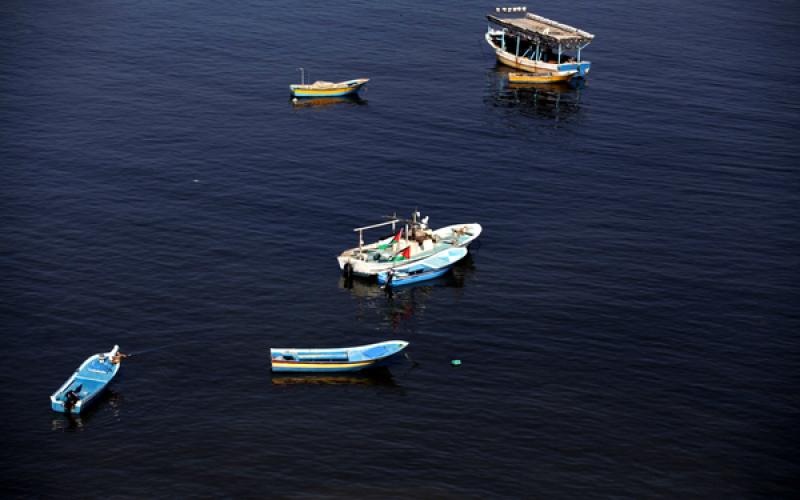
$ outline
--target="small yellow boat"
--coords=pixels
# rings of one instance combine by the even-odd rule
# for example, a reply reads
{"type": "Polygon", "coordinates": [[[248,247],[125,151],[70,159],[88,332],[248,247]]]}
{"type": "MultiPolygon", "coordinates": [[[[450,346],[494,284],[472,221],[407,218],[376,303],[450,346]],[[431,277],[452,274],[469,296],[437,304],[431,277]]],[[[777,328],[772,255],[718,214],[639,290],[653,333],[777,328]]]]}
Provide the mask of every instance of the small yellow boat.
{"type": "Polygon", "coordinates": [[[312,84],[294,84],[289,87],[294,97],[339,97],[353,94],[358,92],[370,79],[363,78],[340,82],[335,82],[317,81],[312,84]]]}
{"type": "Polygon", "coordinates": [[[562,74],[551,72],[521,73],[512,72],[508,74],[508,79],[510,83],[561,83],[569,81],[575,76],[577,72],[573,72],[562,74]]]}

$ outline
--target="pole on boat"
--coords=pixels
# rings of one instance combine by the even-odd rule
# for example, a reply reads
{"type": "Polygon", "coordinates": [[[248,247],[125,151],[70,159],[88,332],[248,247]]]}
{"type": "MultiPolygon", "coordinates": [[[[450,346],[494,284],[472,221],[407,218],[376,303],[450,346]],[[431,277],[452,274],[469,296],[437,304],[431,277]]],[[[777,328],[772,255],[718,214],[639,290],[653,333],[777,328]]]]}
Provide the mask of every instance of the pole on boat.
{"type": "Polygon", "coordinates": [[[561,62],[562,47],[560,43],[558,45],[558,64],[562,63],[561,62]]]}
{"type": "Polygon", "coordinates": [[[304,73],[304,68],[300,67],[302,68],[298,68],[298,69],[301,73],[301,84],[305,84],[304,73]]]}
{"type": "Polygon", "coordinates": [[[516,49],[516,55],[517,59],[519,57],[520,39],[521,38],[518,34],[517,38],[516,49]]]}

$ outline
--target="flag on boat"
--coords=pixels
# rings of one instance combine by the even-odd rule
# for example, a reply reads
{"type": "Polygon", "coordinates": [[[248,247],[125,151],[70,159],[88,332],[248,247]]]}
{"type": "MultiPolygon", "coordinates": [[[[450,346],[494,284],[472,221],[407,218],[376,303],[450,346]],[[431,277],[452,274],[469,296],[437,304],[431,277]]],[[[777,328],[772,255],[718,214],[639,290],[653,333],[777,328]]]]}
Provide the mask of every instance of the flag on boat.
{"type": "Polygon", "coordinates": [[[396,255],[393,259],[395,261],[407,260],[410,259],[411,248],[412,247],[408,246],[407,247],[396,255]]]}
{"type": "Polygon", "coordinates": [[[401,239],[403,229],[400,229],[390,242],[378,246],[378,250],[383,250],[388,248],[398,243],[401,239]]]}

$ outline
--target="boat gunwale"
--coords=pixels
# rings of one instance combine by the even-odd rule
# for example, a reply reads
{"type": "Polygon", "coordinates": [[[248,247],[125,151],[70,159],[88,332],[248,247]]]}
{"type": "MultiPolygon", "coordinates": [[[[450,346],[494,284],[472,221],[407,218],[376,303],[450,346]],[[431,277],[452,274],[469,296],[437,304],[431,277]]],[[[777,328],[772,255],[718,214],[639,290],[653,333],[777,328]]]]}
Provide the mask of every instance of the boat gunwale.
{"type": "Polygon", "coordinates": [[[338,82],[323,82],[326,84],[316,86],[319,82],[319,81],[309,84],[291,84],[290,86],[291,90],[317,91],[334,90],[347,90],[362,86],[369,82],[369,78],[359,78],[361,79],[356,79],[338,82]]]}

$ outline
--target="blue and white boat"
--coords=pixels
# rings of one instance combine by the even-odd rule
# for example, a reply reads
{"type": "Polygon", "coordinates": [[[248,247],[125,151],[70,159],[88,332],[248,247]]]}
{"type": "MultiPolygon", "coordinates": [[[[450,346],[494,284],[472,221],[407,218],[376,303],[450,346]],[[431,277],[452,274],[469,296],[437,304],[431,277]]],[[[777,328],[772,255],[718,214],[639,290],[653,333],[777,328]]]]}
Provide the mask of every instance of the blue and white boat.
{"type": "Polygon", "coordinates": [[[428,216],[423,218],[419,212],[414,212],[411,220],[402,220],[395,217],[388,221],[368,226],[360,227],[353,229],[359,236],[359,246],[345,250],[337,258],[340,268],[346,277],[357,276],[369,278],[379,273],[425,259],[450,248],[466,248],[483,232],[479,223],[471,223],[452,225],[433,230],[428,227],[428,216]],[[364,243],[364,231],[383,227],[391,225],[393,235],[369,244],[364,243]],[[396,234],[398,224],[402,226],[396,234]]]}
{"type": "Polygon", "coordinates": [[[401,340],[391,340],[378,343],[353,347],[337,348],[270,348],[272,372],[352,372],[383,365],[391,358],[402,351],[409,343],[401,340]]]}
{"type": "Polygon", "coordinates": [[[462,247],[456,247],[444,250],[424,259],[410,263],[404,266],[399,266],[389,270],[378,273],[377,277],[379,284],[390,287],[394,287],[416,283],[427,280],[433,279],[443,275],[450,270],[455,263],[464,258],[467,254],[468,250],[462,247]]]}
{"type": "Polygon", "coordinates": [[[57,412],[79,414],[94,400],[99,396],[120,370],[120,361],[123,355],[119,352],[119,348],[116,344],[111,351],[90,356],[80,366],[57,391],[50,396],[52,410],[57,412]]]}

